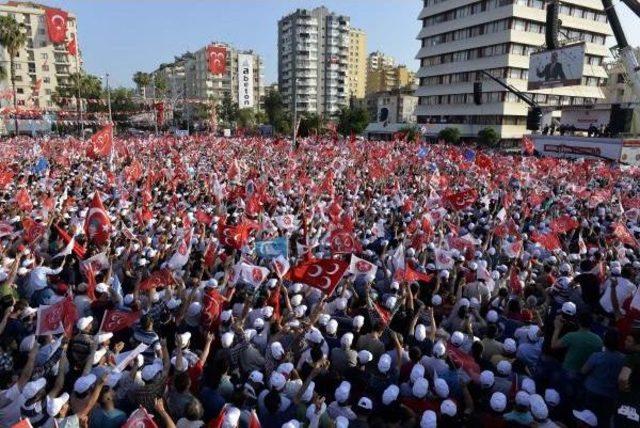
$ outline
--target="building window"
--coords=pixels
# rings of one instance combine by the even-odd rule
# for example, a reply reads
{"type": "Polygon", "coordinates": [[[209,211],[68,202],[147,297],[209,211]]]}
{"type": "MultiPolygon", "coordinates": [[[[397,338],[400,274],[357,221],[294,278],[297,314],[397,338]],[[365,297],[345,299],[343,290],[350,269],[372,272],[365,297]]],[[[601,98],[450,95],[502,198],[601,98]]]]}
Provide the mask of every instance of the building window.
{"type": "Polygon", "coordinates": [[[43,65],[42,66],[42,71],[49,71],[49,65],[45,64],[43,65]]]}

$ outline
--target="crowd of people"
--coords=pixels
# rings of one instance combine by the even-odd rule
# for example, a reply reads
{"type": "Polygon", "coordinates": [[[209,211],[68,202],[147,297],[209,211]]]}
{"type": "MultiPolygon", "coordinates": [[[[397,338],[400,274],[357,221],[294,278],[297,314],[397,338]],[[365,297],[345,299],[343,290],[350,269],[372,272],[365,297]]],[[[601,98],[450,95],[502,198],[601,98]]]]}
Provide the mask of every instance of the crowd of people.
{"type": "Polygon", "coordinates": [[[11,139],[0,142],[0,426],[117,428],[122,427],[323,428],[408,427],[640,427],[640,179],[640,170],[597,161],[511,156],[475,148],[400,141],[302,140],[296,148],[283,139],[147,136],[111,138],[103,134],[86,143],[73,138],[11,139]]]}

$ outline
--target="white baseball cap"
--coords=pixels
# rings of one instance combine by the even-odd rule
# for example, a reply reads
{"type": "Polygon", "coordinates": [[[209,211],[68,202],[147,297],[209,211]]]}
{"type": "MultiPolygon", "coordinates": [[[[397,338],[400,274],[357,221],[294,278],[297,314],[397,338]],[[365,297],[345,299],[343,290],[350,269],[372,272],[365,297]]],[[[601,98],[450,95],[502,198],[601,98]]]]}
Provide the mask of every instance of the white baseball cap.
{"type": "Polygon", "coordinates": [[[491,397],[490,401],[490,405],[492,409],[496,412],[503,412],[506,408],[507,403],[507,399],[505,395],[501,392],[495,392],[491,397]]]}
{"type": "Polygon", "coordinates": [[[437,426],[437,417],[436,413],[432,410],[426,410],[423,414],[420,423],[420,428],[436,428],[437,426]]]}
{"type": "Polygon", "coordinates": [[[76,380],[74,384],[74,391],[81,394],[85,392],[95,383],[97,379],[94,374],[91,373],[81,377],[76,380]]]}
{"type": "Polygon", "coordinates": [[[452,417],[456,416],[457,412],[457,406],[452,400],[448,399],[442,402],[440,407],[441,413],[442,414],[452,417]]]}
{"type": "Polygon", "coordinates": [[[589,426],[594,427],[598,426],[598,421],[596,416],[591,410],[586,409],[581,411],[573,410],[573,414],[575,418],[583,422],[589,426]]]}

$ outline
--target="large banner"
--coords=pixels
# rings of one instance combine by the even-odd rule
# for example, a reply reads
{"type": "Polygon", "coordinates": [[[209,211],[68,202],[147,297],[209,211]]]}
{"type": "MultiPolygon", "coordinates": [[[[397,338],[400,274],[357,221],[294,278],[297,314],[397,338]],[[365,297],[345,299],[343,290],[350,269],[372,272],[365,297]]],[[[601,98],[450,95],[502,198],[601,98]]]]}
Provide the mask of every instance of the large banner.
{"type": "Polygon", "coordinates": [[[597,138],[549,135],[533,135],[535,150],[543,156],[569,158],[594,158],[598,159],[605,158],[617,161],[620,159],[622,144],[622,139],[612,138],[597,138]]]}
{"type": "Polygon", "coordinates": [[[46,24],[49,38],[52,43],[57,44],[64,42],[66,38],[68,14],[64,11],[57,9],[52,9],[48,8],[45,10],[46,24]]]}
{"type": "Polygon", "coordinates": [[[227,51],[226,47],[222,46],[208,46],[207,49],[208,65],[209,71],[213,74],[224,74],[226,70],[226,65],[227,51]]]}
{"type": "Polygon", "coordinates": [[[580,85],[582,80],[585,55],[585,43],[581,43],[552,50],[531,54],[530,58],[527,89],[532,90],[555,87],[580,85]]]}
{"type": "Polygon", "coordinates": [[[238,104],[240,108],[254,108],[254,87],[253,64],[253,56],[248,54],[238,54],[238,104]]]}
{"type": "Polygon", "coordinates": [[[602,108],[563,108],[560,123],[561,125],[570,126],[574,126],[577,130],[588,131],[591,126],[595,126],[596,128],[605,127],[610,123],[611,110],[609,106],[602,108]]]}

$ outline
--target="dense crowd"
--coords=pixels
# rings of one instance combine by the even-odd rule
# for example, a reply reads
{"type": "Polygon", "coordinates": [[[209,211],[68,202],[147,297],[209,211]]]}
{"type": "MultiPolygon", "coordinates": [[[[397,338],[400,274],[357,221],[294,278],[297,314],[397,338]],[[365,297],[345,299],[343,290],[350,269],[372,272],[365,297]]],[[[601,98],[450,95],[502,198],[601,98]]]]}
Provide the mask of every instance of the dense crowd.
{"type": "Polygon", "coordinates": [[[412,427],[640,427],[640,223],[640,170],[596,161],[509,156],[473,148],[399,141],[303,140],[294,150],[288,140],[200,136],[176,139],[168,136],[105,138],[85,142],[74,139],[11,139],[0,142],[0,426],[116,428],[127,427],[317,428],[412,427]]]}

